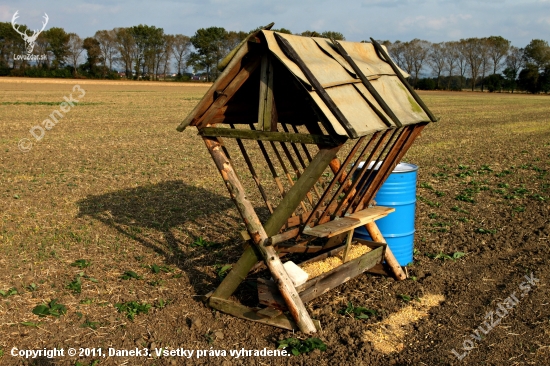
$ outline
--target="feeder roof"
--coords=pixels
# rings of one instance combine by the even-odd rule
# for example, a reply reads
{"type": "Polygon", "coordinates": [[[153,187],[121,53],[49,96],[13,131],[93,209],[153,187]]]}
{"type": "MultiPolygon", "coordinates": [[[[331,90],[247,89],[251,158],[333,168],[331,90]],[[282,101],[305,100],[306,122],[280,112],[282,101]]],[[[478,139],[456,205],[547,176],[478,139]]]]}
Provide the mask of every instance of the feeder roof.
{"type": "MultiPolygon", "coordinates": [[[[340,50],[334,42],[325,38],[307,37],[278,33],[268,30],[261,30],[253,36],[267,44],[267,48],[302,85],[332,128],[331,133],[350,138],[355,138],[391,128],[436,120],[425,105],[420,106],[418,96],[405,85],[401,77],[410,76],[386,60],[373,43],[362,43],[339,41],[340,50]],[[296,54],[289,56],[288,49],[284,44],[289,45],[296,54]],[[304,65],[309,71],[309,76],[304,70],[304,65]],[[332,102],[328,104],[326,94],[332,102]],[[367,84],[361,76],[367,79],[367,84]]],[[[188,125],[199,125],[200,108],[196,108],[177,129],[182,130],[188,125]]],[[[218,83],[229,74],[226,70],[214,84],[211,90],[218,90],[218,83]]],[[[245,56],[233,50],[234,59],[245,56]]],[[[235,60],[231,60],[227,68],[235,67],[235,60]]],[[[274,74],[274,78],[278,78],[282,75],[274,74]]]]}

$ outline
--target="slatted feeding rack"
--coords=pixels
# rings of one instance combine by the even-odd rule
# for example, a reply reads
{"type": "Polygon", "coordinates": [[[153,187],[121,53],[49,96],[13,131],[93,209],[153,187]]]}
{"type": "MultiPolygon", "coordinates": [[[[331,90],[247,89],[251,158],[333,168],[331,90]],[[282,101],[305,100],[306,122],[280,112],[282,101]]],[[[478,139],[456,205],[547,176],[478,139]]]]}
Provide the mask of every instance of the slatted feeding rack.
{"type": "Polygon", "coordinates": [[[376,206],[373,197],[426,125],[437,120],[404,78],[409,76],[396,66],[383,47],[374,40],[370,43],[356,43],[290,35],[270,31],[268,26],[249,36],[219,64],[223,71],[203,98],[177,129],[182,132],[187,126],[195,126],[209,151],[245,224],[249,243],[220,286],[207,297],[208,306],[241,318],[288,329],[299,329],[306,333],[314,333],[318,328],[307,312],[304,303],[366,271],[391,275],[403,280],[405,276],[374,222],[394,209],[376,206]],[[287,253],[317,253],[316,261],[344,250],[342,265],[299,286],[294,286],[280,258],[287,253]],[[255,265],[263,260],[274,281],[258,279],[259,301],[266,308],[251,308],[229,298],[255,265]],[[360,242],[373,250],[355,259],[346,259],[354,228],[365,225],[374,242],[360,242]],[[364,162],[365,169],[359,169],[359,162],[364,162]],[[367,169],[375,163],[379,169],[367,169]]]}

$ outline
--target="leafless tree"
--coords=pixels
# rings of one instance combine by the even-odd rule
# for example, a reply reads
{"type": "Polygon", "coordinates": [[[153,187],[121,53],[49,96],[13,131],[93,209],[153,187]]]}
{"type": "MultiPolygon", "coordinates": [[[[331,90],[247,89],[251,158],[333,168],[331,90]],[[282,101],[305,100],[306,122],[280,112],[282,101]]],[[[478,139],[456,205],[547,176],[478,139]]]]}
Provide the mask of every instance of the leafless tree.
{"type": "Polygon", "coordinates": [[[131,77],[133,68],[133,62],[136,57],[137,49],[135,41],[128,29],[129,28],[116,28],[114,29],[116,44],[116,48],[120,55],[120,62],[124,66],[127,79],[131,77]]]}
{"type": "Polygon", "coordinates": [[[438,90],[440,87],[440,81],[441,75],[445,68],[447,63],[447,46],[443,43],[435,43],[437,44],[432,44],[429,50],[427,58],[428,62],[432,69],[433,73],[437,76],[437,80],[436,87],[438,90]]]}
{"type": "Polygon", "coordinates": [[[176,63],[178,74],[182,75],[182,72],[185,68],[185,63],[186,59],[190,52],[190,46],[191,44],[189,36],[178,34],[174,36],[173,43],[172,47],[174,56],[176,63]]]}
{"type": "Polygon", "coordinates": [[[448,78],[447,89],[451,89],[451,83],[453,74],[459,63],[460,53],[458,49],[457,42],[444,42],[444,54],[445,64],[444,68],[448,73],[448,78]]]}
{"type": "Polygon", "coordinates": [[[429,52],[430,43],[426,41],[418,39],[414,39],[411,41],[406,43],[405,54],[405,58],[409,60],[407,63],[412,63],[412,70],[414,74],[414,85],[415,87],[418,81],[418,76],[423,67],[429,52]]]}
{"type": "Polygon", "coordinates": [[[72,63],[74,71],[72,72],[75,77],[77,74],[78,63],[83,51],[84,51],[83,45],[83,41],[78,35],[74,33],[69,33],[69,58],[72,63]]]}
{"type": "Polygon", "coordinates": [[[104,78],[107,74],[107,70],[112,70],[112,65],[117,53],[116,35],[114,30],[100,30],[95,33],[94,37],[99,43],[101,51],[103,62],[103,69],[102,73],[104,78]]]}
{"type": "Polygon", "coordinates": [[[164,80],[166,80],[166,75],[169,71],[169,65],[171,58],[172,60],[173,52],[173,47],[175,36],[173,35],[165,35],[165,49],[163,53],[163,56],[161,61],[163,66],[163,70],[164,80]]]}
{"type": "Polygon", "coordinates": [[[483,61],[482,52],[482,40],[478,38],[470,38],[466,39],[462,39],[461,42],[462,43],[461,52],[465,59],[469,69],[471,78],[471,88],[474,92],[476,82],[479,76],[481,69],[483,61]]]}
{"type": "Polygon", "coordinates": [[[502,66],[501,62],[508,53],[511,45],[509,40],[507,40],[500,36],[491,36],[487,38],[488,44],[488,50],[489,56],[492,62],[493,68],[493,74],[496,74],[501,67],[502,66]]]}

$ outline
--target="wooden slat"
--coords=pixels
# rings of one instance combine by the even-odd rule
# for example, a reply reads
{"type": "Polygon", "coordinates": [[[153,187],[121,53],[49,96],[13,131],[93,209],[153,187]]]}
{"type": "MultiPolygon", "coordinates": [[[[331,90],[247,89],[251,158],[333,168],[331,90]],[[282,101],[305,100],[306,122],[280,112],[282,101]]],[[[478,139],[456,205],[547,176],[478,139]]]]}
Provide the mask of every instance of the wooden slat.
{"type": "Polygon", "coordinates": [[[261,63],[260,86],[258,116],[258,130],[271,131],[275,130],[277,120],[273,112],[274,103],[273,94],[273,69],[269,54],[265,53],[262,57],[261,63]]]}
{"type": "Polygon", "coordinates": [[[242,64],[243,56],[249,52],[248,42],[244,42],[231,61],[202,99],[195,107],[193,110],[178,127],[177,130],[181,132],[189,125],[194,125],[197,121],[208,109],[215,100],[215,95],[216,91],[225,89],[240,71],[242,64]]]}
{"type": "Polygon", "coordinates": [[[354,213],[346,217],[357,219],[363,222],[367,222],[374,221],[388,215],[390,213],[394,212],[395,208],[390,207],[378,206],[374,206],[354,213]]]}
{"type": "MultiPolygon", "coordinates": [[[[359,257],[349,261],[334,269],[310,280],[295,288],[304,302],[310,301],[337,286],[377,266],[382,260],[384,253],[387,248],[385,244],[362,240],[356,241],[375,248],[373,250],[359,257]]],[[[273,281],[264,279],[258,279],[258,297],[261,304],[282,310],[286,310],[286,305],[279,293],[277,287],[273,281]]],[[[344,245],[339,247],[321,255],[304,262],[301,264],[322,260],[330,256],[335,255],[344,249],[344,245]]]]}
{"type": "Polygon", "coordinates": [[[325,223],[311,228],[307,228],[303,230],[303,234],[320,237],[331,237],[348,231],[360,226],[363,226],[368,223],[386,216],[390,213],[395,211],[395,209],[381,206],[375,206],[358,212],[348,216],[325,223]]]}
{"type": "Polygon", "coordinates": [[[260,304],[265,305],[272,308],[283,310],[287,310],[287,306],[276,285],[272,280],[268,280],[261,278],[257,279],[258,298],[260,304]]]}
{"type": "Polygon", "coordinates": [[[384,254],[385,246],[381,246],[357,258],[347,262],[327,273],[317,277],[309,281],[297,288],[302,299],[302,301],[307,302],[312,300],[339,285],[346,282],[351,279],[356,277],[375,265],[381,262],[384,254]]]}
{"type": "Polygon", "coordinates": [[[269,141],[275,141],[297,143],[312,144],[328,146],[332,146],[336,145],[335,140],[329,136],[302,134],[266,131],[258,131],[210,127],[206,127],[199,130],[199,134],[202,136],[221,137],[269,141]]]}
{"type": "Polygon", "coordinates": [[[211,119],[217,115],[218,109],[225,106],[226,104],[246,81],[259,65],[260,61],[259,57],[254,57],[247,62],[235,77],[217,98],[209,107],[203,115],[196,121],[196,125],[200,128],[209,124],[211,119]]]}
{"type": "Polygon", "coordinates": [[[210,297],[208,304],[213,308],[228,314],[244,319],[289,330],[297,329],[296,323],[283,314],[272,318],[266,317],[256,312],[262,309],[255,310],[232,301],[214,297],[210,297]]]}

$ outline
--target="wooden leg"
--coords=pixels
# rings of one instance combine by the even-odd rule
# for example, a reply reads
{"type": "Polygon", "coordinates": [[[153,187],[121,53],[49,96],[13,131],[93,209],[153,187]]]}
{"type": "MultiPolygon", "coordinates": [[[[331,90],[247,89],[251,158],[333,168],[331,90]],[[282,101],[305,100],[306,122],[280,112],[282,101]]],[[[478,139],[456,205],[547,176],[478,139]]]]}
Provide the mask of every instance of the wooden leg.
{"type": "MultiPolygon", "coordinates": [[[[216,138],[202,137],[214,161],[224,180],[232,199],[235,203],[238,210],[256,247],[260,252],[274,279],[288,307],[289,311],[295,320],[301,331],[307,334],[315,333],[317,330],[305,307],[281,262],[278,255],[273,247],[265,246],[268,240],[268,236],[257,215],[251,203],[246,196],[246,192],[235,172],[229,159],[223,151],[221,144],[216,138]]],[[[244,271],[248,265],[253,266],[252,261],[247,259],[238,271],[244,271]]],[[[284,224],[289,214],[271,235],[276,234],[284,224]]],[[[287,199],[291,194],[290,190],[283,200],[287,199]]],[[[232,280],[236,282],[239,276],[235,275],[232,280]]],[[[219,289],[226,296],[226,291],[219,289]]],[[[247,256],[251,256],[250,252],[247,256]]],[[[211,297],[210,302],[213,301],[211,297]]]]}
{"type": "MultiPolygon", "coordinates": [[[[406,279],[406,275],[397,261],[395,257],[387,245],[384,258],[389,267],[395,276],[398,280],[402,280],[406,279]]],[[[386,242],[375,222],[369,222],[365,226],[371,237],[375,242],[379,242],[386,243],[386,242]]]]}
{"type": "Polygon", "coordinates": [[[353,228],[352,230],[349,231],[347,235],[346,245],[344,250],[342,259],[343,263],[347,262],[347,259],[351,245],[352,240],[354,232],[353,228]]]}

